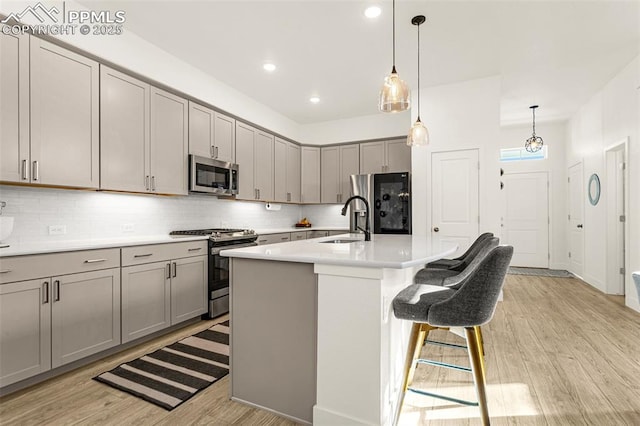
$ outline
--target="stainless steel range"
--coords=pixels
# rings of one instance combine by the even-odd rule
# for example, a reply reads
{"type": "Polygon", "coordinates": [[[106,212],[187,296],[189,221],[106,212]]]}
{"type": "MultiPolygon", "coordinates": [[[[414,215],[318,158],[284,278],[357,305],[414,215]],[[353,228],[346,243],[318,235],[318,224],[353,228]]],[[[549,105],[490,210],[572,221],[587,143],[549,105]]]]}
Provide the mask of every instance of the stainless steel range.
{"type": "Polygon", "coordinates": [[[226,249],[247,247],[257,245],[256,240],[258,237],[253,230],[247,229],[233,229],[214,228],[210,229],[175,231],[169,233],[173,236],[191,236],[200,235],[209,237],[208,277],[208,287],[209,307],[207,317],[213,318],[229,312],[229,258],[220,256],[220,251],[226,249]]]}

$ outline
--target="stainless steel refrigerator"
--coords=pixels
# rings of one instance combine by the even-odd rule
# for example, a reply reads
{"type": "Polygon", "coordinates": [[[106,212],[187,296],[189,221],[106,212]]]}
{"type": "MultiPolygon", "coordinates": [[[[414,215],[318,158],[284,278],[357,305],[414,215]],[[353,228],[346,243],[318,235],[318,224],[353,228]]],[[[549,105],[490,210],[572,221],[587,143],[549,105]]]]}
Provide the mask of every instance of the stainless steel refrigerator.
{"type": "MultiPolygon", "coordinates": [[[[368,200],[370,207],[370,222],[372,226],[372,232],[376,234],[411,234],[411,188],[410,173],[406,172],[399,173],[370,174],[360,175],[351,175],[351,195],[360,195],[368,200]]],[[[350,232],[358,232],[358,226],[364,229],[366,217],[364,202],[355,199],[350,206],[350,232]]]]}

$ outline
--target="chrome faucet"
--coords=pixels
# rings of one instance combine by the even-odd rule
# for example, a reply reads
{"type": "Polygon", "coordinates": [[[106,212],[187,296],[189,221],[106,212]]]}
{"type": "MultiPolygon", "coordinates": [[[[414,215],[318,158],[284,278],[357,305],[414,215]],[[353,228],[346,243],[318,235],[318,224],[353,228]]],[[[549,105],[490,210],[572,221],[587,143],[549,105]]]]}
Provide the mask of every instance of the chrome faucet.
{"type": "Polygon", "coordinates": [[[363,201],[365,205],[366,213],[365,229],[363,229],[359,226],[356,228],[364,232],[365,236],[365,241],[371,241],[370,224],[369,213],[370,213],[368,201],[364,197],[356,195],[349,198],[345,203],[342,209],[341,214],[346,217],[347,210],[351,201],[355,199],[358,199],[363,201]]]}

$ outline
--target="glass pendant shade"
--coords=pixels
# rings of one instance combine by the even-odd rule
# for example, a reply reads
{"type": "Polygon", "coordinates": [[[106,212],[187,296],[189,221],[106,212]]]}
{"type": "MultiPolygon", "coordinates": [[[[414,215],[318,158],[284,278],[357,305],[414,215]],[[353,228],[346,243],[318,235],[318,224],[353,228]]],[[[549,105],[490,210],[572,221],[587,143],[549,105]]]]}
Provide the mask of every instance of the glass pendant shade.
{"type": "Polygon", "coordinates": [[[407,145],[412,146],[423,146],[429,144],[429,135],[428,130],[421,121],[419,116],[416,121],[411,128],[408,134],[407,141],[407,145]]]}
{"type": "Polygon", "coordinates": [[[410,91],[406,83],[398,75],[394,66],[390,75],[386,77],[380,94],[379,107],[380,111],[385,112],[399,112],[407,110],[410,105],[410,91]]]}

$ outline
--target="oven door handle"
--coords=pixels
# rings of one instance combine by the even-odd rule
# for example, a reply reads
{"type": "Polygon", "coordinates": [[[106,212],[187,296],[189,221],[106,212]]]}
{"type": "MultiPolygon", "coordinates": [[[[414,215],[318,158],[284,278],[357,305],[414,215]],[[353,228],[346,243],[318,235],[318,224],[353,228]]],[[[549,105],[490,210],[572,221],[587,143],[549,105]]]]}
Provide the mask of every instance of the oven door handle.
{"type": "Polygon", "coordinates": [[[250,247],[259,245],[255,242],[250,242],[252,243],[245,243],[232,245],[228,245],[219,247],[212,247],[211,250],[211,255],[219,255],[220,251],[230,249],[234,249],[250,247]]]}

